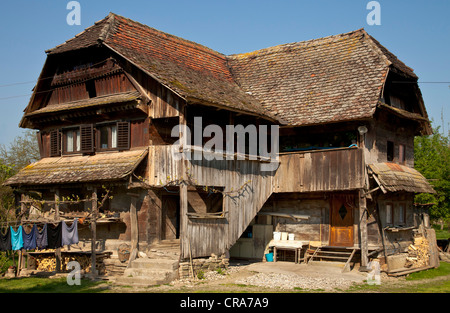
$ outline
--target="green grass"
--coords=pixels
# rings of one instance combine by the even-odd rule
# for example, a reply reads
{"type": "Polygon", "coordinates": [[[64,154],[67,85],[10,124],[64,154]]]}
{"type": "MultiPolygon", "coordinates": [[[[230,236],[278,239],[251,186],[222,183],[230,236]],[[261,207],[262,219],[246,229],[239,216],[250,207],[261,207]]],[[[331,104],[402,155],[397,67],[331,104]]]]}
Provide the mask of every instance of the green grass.
{"type": "Polygon", "coordinates": [[[426,270],[409,274],[403,283],[398,283],[394,284],[390,283],[384,283],[382,280],[380,285],[375,285],[361,284],[355,285],[348,289],[347,292],[363,292],[386,293],[450,293],[450,263],[441,262],[439,268],[426,270]]]}
{"type": "Polygon", "coordinates": [[[26,278],[0,279],[0,293],[95,293],[104,291],[104,289],[97,286],[104,283],[102,282],[97,282],[85,279],[81,279],[81,285],[68,285],[66,278],[41,278],[30,277],[26,278]]]}
{"type": "Polygon", "coordinates": [[[439,268],[435,268],[423,271],[412,273],[411,274],[407,276],[406,280],[414,280],[427,279],[431,279],[436,277],[450,275],[450,263],[442,262],[441,261],[439,268]]]}

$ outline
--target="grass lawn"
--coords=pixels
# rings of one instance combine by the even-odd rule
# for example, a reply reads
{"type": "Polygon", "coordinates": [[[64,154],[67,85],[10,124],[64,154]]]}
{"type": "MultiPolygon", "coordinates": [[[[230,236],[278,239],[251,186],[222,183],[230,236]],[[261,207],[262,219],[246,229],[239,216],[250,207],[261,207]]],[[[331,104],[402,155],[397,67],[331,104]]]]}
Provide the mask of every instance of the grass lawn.
{"type": "MultiPolygon", "coordinates": [[[[356,285],[347,290],[340,291],[357,293],[361,292],[380,293],[450,293],[450,263],[441,262],[439,268],[409,274],[406,279],[402,279],[391,281],[381,281],[381,285],[374,285],[362,284],[356,285]]],[[[0,293],[98,293],[119,292],[130,292],[125,289],[108,290],[110,285],[102,281],[92,281],[88,279],[81,279],[81,285],[68,285],[65,277],[57,278],[45,278],[30,277],[26,278],[0,279],[0,293]]],[[[250,287],[236,285],[236,289],[226,291],[239,293],[250,292],[244,288],[250,287]]],[[[291,292],[299,292],[299,290],[294,290],[291,292]]],[[[150,292],[150,290],[144,291],[137,292],[150,292]]]]}
{"type": "Polygon", "coordinates": [[[26,278],[0,279],[0,293],[91,293],[102,292],[104,288],[98,288],[98,285],[103,284],[103,282],[97,282],[85,279],[81,279],[81,285],[68,285],[66,278],[43,278],[29,277],[26,278]]]}
{"type": "Polygon", "coordinates": [[[441,262],[439,268],[426,270],[409,274],[404,281],[400,281],[395,283],[383,283],[382,280],[380,285],[360,285],[352,287],[347,291],[354,292],[364,292],[387,293],[450,293],[450,263],[441,262]]]}

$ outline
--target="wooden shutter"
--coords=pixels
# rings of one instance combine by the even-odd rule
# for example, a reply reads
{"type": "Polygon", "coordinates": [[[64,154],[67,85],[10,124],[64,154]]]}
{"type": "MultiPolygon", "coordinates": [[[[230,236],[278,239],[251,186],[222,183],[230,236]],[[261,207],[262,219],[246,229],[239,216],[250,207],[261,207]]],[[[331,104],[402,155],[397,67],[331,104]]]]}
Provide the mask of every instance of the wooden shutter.
{"type": "Polygon", "coordinates": [[[93,127],[92,123],[87,125],[81,125],[80,128],[80,152],[85,153],[90,153],[94,152],[94,136],[93,127]]]}
{"type": "Polygon", "coordinates": [[[44,147],[42,137],[42,133],[39,131],[36,133],[39,150],[40,156],[41,159],[45,157],[44,151],[44,147]]]}
{"type": "Polygon", "coordinates": [[[50,156],[52,157],[61,155],[61,135],[59,130],[52,130],[50,133],[50,156]]]}
{"type": "Polygon", "coordinates": [[[130,145],[130,123],[128,122],[117,122],[117,148],[120,150],[125,150],[129,149],[130,145]]]}

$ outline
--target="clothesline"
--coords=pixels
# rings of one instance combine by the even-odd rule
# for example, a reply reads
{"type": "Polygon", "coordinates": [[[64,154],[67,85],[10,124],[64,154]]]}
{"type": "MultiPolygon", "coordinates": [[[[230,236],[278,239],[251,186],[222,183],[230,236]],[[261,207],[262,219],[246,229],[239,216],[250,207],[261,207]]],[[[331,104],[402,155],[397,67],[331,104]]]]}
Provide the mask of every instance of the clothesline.
{"type": "MultiPolygon", "coordinates": [[[[78,217],[76,217],[72,219],[64,219],[51,221],[51,220],[46,221],[38,220],[32,220],[12,221],[8,221],[0,222],[0,228],[4,228],[4,226],[11,226],[28,225],[35,224],[39,225],[50,224],[56,224],[62,221],[67,222],[72,222],[76,219],[81,219],[78,217]]],[[[83,218],[84,221],[88,221],[92,218],[83,218]]]]}
{"type": "Polygon", "coordinates": [[[46,249],[56,249],[66,245],[76,244],[79,242],[78,235],[78,219],[75,219],[70,227],[63,221],[58,222],[56,226],[52,226],[52,223],[45,223],[40,232],[34,223],[30,232],[26,233],[21,224],[15,231],[12,226],[7,227],[6,233],[0,233],[0,251],[8,251],[12,250],[15,251],[23,249],[25,250],[46,249]]]}

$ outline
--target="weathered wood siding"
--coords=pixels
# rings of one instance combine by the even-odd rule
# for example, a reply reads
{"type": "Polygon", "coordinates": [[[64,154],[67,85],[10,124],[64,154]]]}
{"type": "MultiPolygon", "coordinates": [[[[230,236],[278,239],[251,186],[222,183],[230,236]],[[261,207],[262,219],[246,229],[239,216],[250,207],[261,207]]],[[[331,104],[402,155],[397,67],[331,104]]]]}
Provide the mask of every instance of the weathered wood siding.
{"type": "Polygon", "coordinates": [[[344,149],[308,152],[299,152],[280,155],[280,165],[274,178],[274,192],[305,192],[326,191],[349,190],[362,188],[364,181],[364,175],[362,161],[363,153],[362,149],[351,148],[344,149]]]}
{"type": "Polygon", "coordinates": [[[182,257],[188,258],[190,249],[193,257],[209,256],[213,253],[225,253],[237,240],[264,204],[272,192],[272,185],[273,173],[261,171],[261,163],[257,161],[241,160],[204,160],[178,161],[174,160],[171,151],[174,146],[150,146],[150,152],[149,159],[151,163],[149,176],[151,185],[162,186],[181,179],[186,179],[189,173],[193,184],[200,186],[223,187],[224,193],[223,204],[224,218],[193,218],[182,215],[182,223],[184,222],[181,235],[182,257]],[[184,173],[182,168],[186,169],[184,173]]]}
{"type": "Polygon", "coordinates": [[[182,256],[189,256],[189,246],[187,241],[190,240],[192,257],[208,256],[212,253],[225,253],[238,239],[262,207],[272,192],[272,173],[261,171],[261,163],[257,161],[240,160],[224,161],[215,160],[209,161],[205,160],[193,161],[188,162],[189,172],[199,185],[224,187],[224,192],[237,191],[230,194],[224,194],[223,205],[226,218],[210,219],[198,219],[188,218],[187,223],[187,233],[182,235],[182,256]]]}

